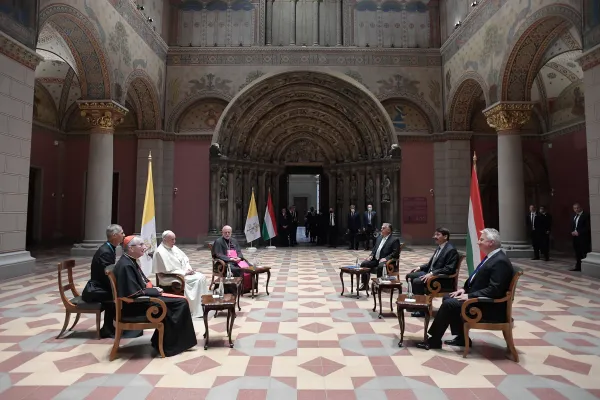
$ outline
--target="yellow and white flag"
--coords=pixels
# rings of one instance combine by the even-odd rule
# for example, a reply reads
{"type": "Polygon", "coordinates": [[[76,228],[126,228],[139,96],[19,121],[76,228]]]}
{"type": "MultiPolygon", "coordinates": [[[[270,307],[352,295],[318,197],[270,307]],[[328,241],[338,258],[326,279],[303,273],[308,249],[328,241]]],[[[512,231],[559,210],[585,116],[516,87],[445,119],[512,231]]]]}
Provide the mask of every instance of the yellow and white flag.
{"type": "Polygon", "coordinates": [[[146,276],[150,274],[152,269],[152,258],[151,256],[155,251],[157,247],[156,232],[155,209],[152,170],[151,152],[148,158],[148,175],[143,212],[141,231],[141,236],[147,248],[147,250],[140,259],[140,264],[143,271],[146,276]]]}
{"type": "Polygon", "coordinates": [[[245,233],[246,239],[249,243],[260,238],[261,237],[261,233],[258,215],[254,194],[254,190],[252,188],[252,193],[244,231],[245,233]]]}

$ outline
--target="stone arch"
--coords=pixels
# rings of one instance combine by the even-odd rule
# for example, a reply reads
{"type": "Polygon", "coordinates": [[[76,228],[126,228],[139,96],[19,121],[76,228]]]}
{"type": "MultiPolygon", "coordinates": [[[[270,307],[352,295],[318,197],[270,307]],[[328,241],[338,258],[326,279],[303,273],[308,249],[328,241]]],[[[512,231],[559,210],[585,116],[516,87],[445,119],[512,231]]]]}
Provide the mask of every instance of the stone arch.
{"type": "Polygon", "coordinates": [[[176,132],[199,131],[212,131],[215,127],[219,119],[228,103],[220,98],[210,97],[200,99],[191,104],[180,113],[178,119],[174,122],[173,131],[176,132]]]}
{"type": "MultiPolygon", "coordinates": [[[[362,158],[358,154],[352,162],[361,159],[379,159],[387,157],[392,145],[397,144],[397,140],[392,122],[384,108],[374,95],[345,75],[334,71],[323,72],[300,70],[294,70],[283,72],[266,74],[253,82],[240,91],[229,104],[223,113],[215,129],[212,142],[219,145],[222,154],[233,159],[243,159],[248,157],[244,152],[246,143],[260,138],[253,137],[257,132],[263,118],[269,111],[292,102],[305,105],[305,116],[309,118],[319,113],[325,113],[324,118],[336,119],[323,107],[332,107],[347,117],[345,119],[356,127],[357,135],[347,140],[353,140],[365,149],[360,149],[362,158]]],[[[331,131],[322,130],[324,135],[332,135],[331,131]]],[[[335,136],[329,136],[332,141],[336,140],[335,136]]]]}
{"type": "Polygon", "coordinates": [[[210,99],[217,99],[227,103],[231,101],[233,97],[220,91],[214,91],[204,90],[206,91],[201,91],[193,95],[178,103],[171,111],[166,123],[166,131],[176,131],[177,125],[182,117],[190,108],[200,101],[210,99]]]}
{"type": "Polygon", "coordinates": [[[567,29],[574,25],[581,34],[581,23],[582,17],[580,13],[572,7],[561,4],[553,4],[541,8],[530,16],[521,26],[514,36],[516,40],[510,52],[507,52],[500,71],[502,76],[500,101],[531,101],[531,89],[535,78],[541,66],[542,58],[548,47],[567,29]]]}
{"type": "Polygon", "coordinates": [[[139,119],[139,129],[146,130],[161,130],[161,119],[160,106],[157,93],[156,88],[148,74],[143,69],[136,69],[130,73],[126,80],[126,84],[124,87],[124,95],[119,101],[120,105],[125,103],[125,98],[129,95],[135,98],[139,107],[136,111],[139,119]]]}
{"type": "Polygon", "coordinates": [[[455,86],[449,97],[451,101],[448,114],[448,122],[447,129],[450,131],[468,131],[472,130],[471,126],[471,122],[473,118],[473,111],[476,100],[483,94],[486,104],[489,105],[489,90],[485,81],[477,72],[471,71],[463,75],[455,86]]]}
{"type": "Polygon", "coordinates": [[[74,7],[62,4],[48,6],[41,11],[39,25],[41,29],[47,23],[51,23],[68,45],[77,65],[82,92],[82,99],[111,99],[110,65],[109,60],[102,48],[97,32],[87,17],[74,7]]]}
{"type": "Polygon", "coordinates": [[[396,92],[386,92],[377,96],[378,100],[382,103],[391,99],[404,99],[409,101],[413,103],[419,107],[424,113],[427,117],[431,125],[432,129],[432,133],[440,132],[442,131],[440,121],[437,113],[425,99],[414,93],[407,92],[403,91],[398,91],[396,92]]]}
{"type": "Polygon", "coordinates": [[[320,163],[334,157],[335,151],[333,147],[330,144],[323,140],[317,140],[311,135],[304,135],[300,133],[292,140],[286,142],[273,156],[273,160],[280,164],[293,162],[312,163],[310,162],[320,163]]]}
{"type": "Polygon", "coordinates": [[[382,104],[391,118],[396,132],[411,132],[426,131],[429,133],[434,133],[434,128],[433,123],[425,111],[417,104],[411,100],[400,97],[390,97],[382,101],[382,104]],[[399,105],[403,107],[402,109],[398,109],[399,105]]]}

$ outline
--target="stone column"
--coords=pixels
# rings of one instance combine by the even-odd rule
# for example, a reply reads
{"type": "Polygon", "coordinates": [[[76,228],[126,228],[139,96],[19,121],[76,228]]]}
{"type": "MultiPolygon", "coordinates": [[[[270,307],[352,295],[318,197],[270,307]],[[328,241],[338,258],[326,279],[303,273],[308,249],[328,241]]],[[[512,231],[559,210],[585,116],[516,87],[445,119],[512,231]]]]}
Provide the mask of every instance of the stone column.
{"type": "Polygon", "coordinates": [[[0,31],[0,64],[2,68],[2,76],[0,80],[0,107],[2,111],[0,115],[0,280],[28,274],[34,272],[35,260],[26,249],[26,239],[30,168],[35,71],[37,65],[43,58],[30,49],[0,31]]]}
{"type": "Polygon", "coordinates": [[[401,209],[402,195],[401,193],[400,164],[392,166],[391,170],[392,180],[393,184],[392,185],[394,189],[393,193],[392,204],[391,202],[392,207],[393,235],[401,236],[402,231],[401,227],[402,223],[401,214],[401,209]]]}
{"type": "Polygon", "coordinates": [[[529,102],[501,102],[495,104],[483,111],[489,125],[497,130],[498,136],[498,178],[500,233],[503,247],[510,256],[519,258],[532,257],[532,249],[528,242],[523,215],[526,211],[524,187],[522,142],[520,134],[521,127],[527,122],[530,117],[533,104],[529,102]]]}
{"type": "Polygon", "coordinates": [[[321,0],[313,0],[313,16],[314,20],[313,25],[313,45],[318,47],[319,43],[319,1],[321,0]]]}
{"type": "Polygon", "coordinates": [[[90,147],[88,161],[85,204],[85,222],[84,241],[80,244],[75,244],[71,251],[71,256],[92,256],[100,245],[106,241],[106,227],[111,224],[112,202],[113,168],[113,137],[115,126],[122,121],[128,110],[112,100],[79,100],[78,104],[81,111],[81,115],[85,117],[90,126],[90,147]]]}
{"type": "Polygon", "coordinates": [[[297,0],[292,0],[291,4],[292,4],[291,26],[290,39],[290,45],[295,45],[296,43],[296,4],[297,0]]]}
{"type": "MultiPolygon", "coordinates": [[[[584,54],[577,60],[583,69],[585,93],[585,112],[588,164],[589,194],[589,208],[591,231],[592,250],[582,262],[582,274],[593,277],[600,278],[600,187],[600,116],[598,112],[600,105],[600,44],[583,53],[584,54]]],[[[582,200],[573,199],[573,203],[582,200]]]]}
{"type": "Polygon", "coordinates": [[[343,30],[342,6],[342,1],[340,0],[336,0],[336,39],[337,37],[336,44],[338,46],[342,46],[343,42],[343,38],[342,34],[343,30]]]}
{"type": "Polygon", "coordinates": [[[266,21],[267,19],[266,26],[266,45],[269,46],[272,44],[273,32],[273,13],[274,15],[273,8],[273,0],[267,0],[266,3],[266,12],[267,16],[266,21]]]}
{"type": "Polygon", "coordinates": [[[469,197],[470,193],[470,179],[472,155],[470,148],[470,140],[471,132],[459,132],[451,131],[442,133],[442,138],[447,140],[434,142],[434,191],[432,199],[434,204],[436,225],[448,228],[452,235],[453,242],[463,246],[466,242],[469,197]]]}

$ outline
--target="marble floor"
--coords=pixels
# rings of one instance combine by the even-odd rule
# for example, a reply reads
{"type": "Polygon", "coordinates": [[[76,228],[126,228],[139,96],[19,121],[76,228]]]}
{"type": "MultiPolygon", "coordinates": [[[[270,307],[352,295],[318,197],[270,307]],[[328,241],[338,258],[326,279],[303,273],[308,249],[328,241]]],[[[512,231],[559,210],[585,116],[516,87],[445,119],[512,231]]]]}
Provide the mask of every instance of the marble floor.
{"type": "MultiPolygon", "coordinates": [[[[157,358],[149,344],[151,330],[142,337],[125,341],[116,361],[108,362],[112,339],[95,340],[94,320],[83,317],[75,330],[63,339],[54,339],[63,324],[64,310],[57,289],[55,264],[64,257],[59,250],[38,255],[37,275],[0,282],[0,398],[6,400],[29,399],[178,399],[256,400],[387,399],[545,399],[600,399],[600,303],[598,297],[600,281],[587,279],[568,271],[573,260],[514,262],[525,269],[514,304],[515,341],[521,360],[519,365],[504,358],[504,343],[501,334],[473,331],[474,348],[468,358],[462,358],[462,349],[445,346],[442,350],[423,351],[413,346],[423,335],[423,320],[407,316],[405,347],[398,348],[399,327],[396,314],[390,313],[380,320],[373,311],[373,299],[362,294],[360,299],[340,296],[341,287],[338,266],[353,264],[356,258],[367,256],[367,252],[301,246],[292,249],[260,250],[248,258],[259,257],[262,264],[273,267],[268,297],[264,291],[263,277],[258,298],[243,297],[234,328],[235,347],[231,350],[225,340],[225,317],[210,318],[211,347],[204,351],[202,337],[204,329],[201,319],[194,322],[199,344],[192,350],[171,358],[157,358]]],[[[402,253],[401,270],[406,271],[426,261],[432,255],[432,248],[418,247],[402,253]]],[[[210,253],[183,245],[193,264],[210,277],[210,253]]],[[[79,288],[83,287],[89,275],[89,259],[77,259],[75,277],[79,288]]]]}

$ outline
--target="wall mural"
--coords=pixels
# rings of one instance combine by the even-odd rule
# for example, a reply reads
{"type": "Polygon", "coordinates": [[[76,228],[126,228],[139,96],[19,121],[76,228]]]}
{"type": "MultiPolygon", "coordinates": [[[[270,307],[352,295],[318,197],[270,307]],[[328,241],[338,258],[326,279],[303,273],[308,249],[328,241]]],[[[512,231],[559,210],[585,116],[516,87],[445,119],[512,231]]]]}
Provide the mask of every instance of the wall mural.
{"type": "Polygon", "coordinates": [[[424,131],[431,132],[431,125],[426,115],[415,105],[409,101],[394,99],[382,102],[384,107],[388,113],[397,132],[415,132],[424,131]]]}
{"type": "Polygon", "coordinates": [[[109,49],[117,56],[118,62],[113,72],[115,85],[115,97],[118,99],[122,97],[123,91],[122,84],[123,86],[125,77],[122,70],[122,64],[129,67],[131,64],[131,55],[128,40],[128,34],[123,23],[121,21],[117,21],[112,32],[109,35],[109,49]]]}
{"type": "Polygon", "coordinates": [[[581,80],[570,85],[560,94],[558,98],[549,101],[549,109],[552,129],[556,129],[582,120],[585,118],[584,91],[584,86],[581,80]]]}
{"type": "Polygon", "coordinates": [[[0,30],[22,43],[31,48],[35,48],[37,33],[38,9],[38,0],[0,0],[0,30]]]}
{"type": "Polygon", "coordinates": [[[45,89],[41,83],[36,82],[34,93],[33,115],[33,119],[38,122],[55,127],[57,126],[57,114],[54,100],[46,88],[45,89]]]}
{"type": "Polygon", "coordinates": [[[168,84],[168,89],[169,97],[167,100],[169,107],[172,107],[178,103],[180,99],[184,100],[195,96],[199,96],[203,94],[211,95],[220,94],[226,97],[232,97],[232,89],[229,85],[233,82],[228,79],[223,79],[211,73],[208,73],[197,78],[189,80],[187,83],[188,90],[184,92],[182,78],[178,77],[171,79],[168,84]]]}
{"type": "Polygon", "coordinates": [[[207,130],[214,130],[217,123],[227,104],[221,101],[214,100],[212,101],[202,101],[193,106],[183,114],[178,123],[178,132],[185,132],[207,130]]]}

